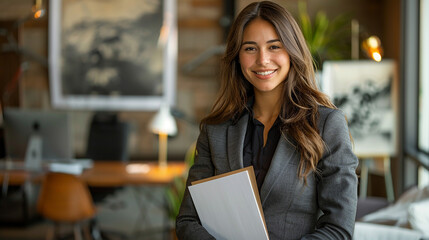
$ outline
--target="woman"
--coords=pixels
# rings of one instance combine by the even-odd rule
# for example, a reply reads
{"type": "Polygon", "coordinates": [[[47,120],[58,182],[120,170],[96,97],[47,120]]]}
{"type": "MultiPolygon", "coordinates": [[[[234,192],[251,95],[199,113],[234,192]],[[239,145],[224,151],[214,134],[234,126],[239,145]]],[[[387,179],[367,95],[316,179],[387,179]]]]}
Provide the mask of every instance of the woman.
{"type": "MultiPolygon", "coordinates": [[[[311,56],[299,27],[289,12],[273,2],[264,1],[250,4],[242,10],[233,24],[227,40],[226,52],[221,65],[222,84],[219,96],[210,114],[202,120],[200,135],[198,139],[196,161],[190,170],[187,183],[252,165],[255,170],[263,210],[270,239],[351,239],[353,234],[357,197],[357,177],[355,173],[358,161],[353,153],[347,124],[344,116],[316,86],[311,56]]],[[[190,195],[187,189],[176,224],[176,229],[179,239],[214,239],[200,223],[190,195]]]]}

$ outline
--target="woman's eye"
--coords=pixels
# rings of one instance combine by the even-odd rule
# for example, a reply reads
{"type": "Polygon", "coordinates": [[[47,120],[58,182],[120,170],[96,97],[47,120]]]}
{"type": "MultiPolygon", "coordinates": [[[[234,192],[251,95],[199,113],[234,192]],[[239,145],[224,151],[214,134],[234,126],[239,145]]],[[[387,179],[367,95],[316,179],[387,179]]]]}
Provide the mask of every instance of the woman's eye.
{"type": "Polygon", "coordinates": [[[253,51],[256,49],[253,47],[247,47],[243,50],[248,51],[253,51]]]}
{"type": "Polygon", "coordinates": [[[270,45],[270,49],[279,49],[282,47],[275,45],[271,46],[270,45]]]}

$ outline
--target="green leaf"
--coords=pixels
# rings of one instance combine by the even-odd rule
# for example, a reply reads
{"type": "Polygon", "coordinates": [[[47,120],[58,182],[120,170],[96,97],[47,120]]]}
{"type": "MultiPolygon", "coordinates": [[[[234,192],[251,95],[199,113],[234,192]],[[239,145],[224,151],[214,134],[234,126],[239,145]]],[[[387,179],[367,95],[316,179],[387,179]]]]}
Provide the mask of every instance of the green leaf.
{"type": "Polygon", "coordinates": [[[312,30],[311,21],[309,16],[307,12],[307,6],[305,2],[301,1],[298,2],[298,3],[300,19],[300,23],[302,30],[304,36],[307,41],[311,41],[312,35],[312,30]]]}
{"type": "Polygon", "coordinates": [[[308,13],[306,1],[299,0],[298,7],[299,12],[298,21],[311,54],[315,62],[315,67],[321,67],[324,61],[328,59],[343,59],[347,56],[349,56],[350,50],[350,31],[349,27],[351,18],[344,14],[339,15],[331,20],[327,17],[326,13],[322,11],[318,11],[312,21],[308,13]]]}
{"type": "Polygon", "coordinates": [[[329,25],[329,21],[325,13],[321,12],[318,12],[315,19],[315,26],[313,40],[313,44],[314,48],[319,49],[324,47],[329,40],[329,35],[328,37],[327,32],[329,25]]]}
{"type": "Polygon", "coordinates": [[[168,188],[165,191],[165,196],[167,203],[168,210],[168,214],[171,219],[175,220],[179,212],[180,208],[186,188],[187,173],[189,169],[194,163],[195,156],[196,152],[196,143],[193,143],[189,148],[186,154],[185,159],[185,163],[187,168],[184,175],[182,176],[175,177],[168,188]]]}

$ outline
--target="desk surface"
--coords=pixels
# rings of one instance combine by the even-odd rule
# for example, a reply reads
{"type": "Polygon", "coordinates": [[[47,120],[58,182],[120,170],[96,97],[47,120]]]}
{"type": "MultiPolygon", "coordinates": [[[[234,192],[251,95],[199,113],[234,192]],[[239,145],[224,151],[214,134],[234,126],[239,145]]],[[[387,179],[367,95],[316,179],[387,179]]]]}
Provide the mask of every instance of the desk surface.
{"type": "Polygon", "coordinates": [[[118,162],[94,162],[94,166],[92,168],[85,170],[80,177],[90,186],[114,186],[129,185],[152,184],[169,184],[175,177],[185,173],[186,168],[184,162],[178,162],[170,163],[164,168],[160,167],[157,162],[132,162],[125,164],[118,162]]]}
{"type": "MultiPolygon", "coordinates": [[[[185,162],[174,162],[168,163],[167,167],[163,168],[160,167],[157,162],[133,162],[125,163],[113,161],[94,161],[94,167],[84,170],[80,177],[83,180],[90,186],[104,187],[151,184],[156,185],[164,185],[170,183],[174,177],[184,174],[186,170],[185,162]]],[[[24,170],[8,171],[8,183],[11,185],[18,185],[23,183],[30,178],[35,181],[42,180],[44,173],[39,172],[31,173],[24,170]]],[[[0,171],[0,184],[2,183],[5,175],[5,172],[0,171]]]]}

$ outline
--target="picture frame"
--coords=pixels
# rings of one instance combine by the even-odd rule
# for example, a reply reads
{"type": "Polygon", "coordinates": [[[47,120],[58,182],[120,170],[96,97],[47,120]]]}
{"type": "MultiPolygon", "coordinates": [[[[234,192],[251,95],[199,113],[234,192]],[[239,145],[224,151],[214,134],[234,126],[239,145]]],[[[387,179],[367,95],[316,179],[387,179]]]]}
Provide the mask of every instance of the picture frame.
{"type": "Polygon", "coordinates": [[[393,156],[397,154],[397,93],[396,89],[397,79],[397,71],[395,61],[387,59],[380,62],[368,60],[340,61],[326,61],[323,66],[322,80],[321,84],[323,92],[329,96],[334,104],[346,115],[351,136],[352,136],[355,154],[359,156],[393,156]]]}
{"type": "Polygon", "coordinates": [[[162,104],[174,105],[176,92],[177,46],[177,11],[176,0],[107,0],[103,1],[95,0],[51,0],[50,4],[49,27],[49,70],[51,101],[54,108],[122,111],[129,110],[152,111],[158,110],[162,104]]]}

